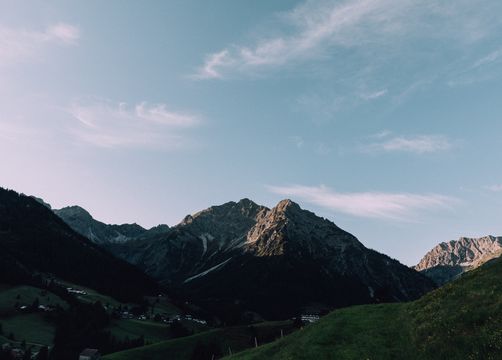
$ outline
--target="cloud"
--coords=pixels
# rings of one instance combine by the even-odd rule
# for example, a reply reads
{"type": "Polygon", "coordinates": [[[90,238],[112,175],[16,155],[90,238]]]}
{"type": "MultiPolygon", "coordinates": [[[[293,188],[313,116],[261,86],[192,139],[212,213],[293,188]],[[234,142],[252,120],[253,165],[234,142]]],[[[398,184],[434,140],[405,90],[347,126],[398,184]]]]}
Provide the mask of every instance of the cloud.
{"type": "Polygon", "coordinates": [[[207,55],[206,59],[205,64],[199,69],[197,73],[192,76],[193,79],[201,79],[222,78],[219,68],[229,66],[233,63],[233,59],[230,57],[228,49],[214,54],[207,55]]]}
{"type": "Polygon", "coordinates": [[[360,95],[361,98],[365,100],[374,100],[386,95],[388,91],[387,89],[383,89],[381,90],[369,93],[364,93],[360,95]]]}
{"type": "Polygon", "coordinates": [[[391,135],[393,133],[389,130],[383,130],[379,132],[371,135],[370,134],[369,138],[380,139],[386,138],[387,137],[391,135]]]}
{"type": "Polygon", "coordinates": [[[278,15],[275,29],[263,30],[265,34],[279,34],[274,36],[266,35],[258,36],[256,41],[249,45],[230,45],[221,50],[207,56],[204,63],[193,77],[199,79],[213,79],[225,77],[227,73],[236,72],[243,73],[265,68],[282,66],[286,64],[321,58],[331,54],[329,51],[334,49],[339,52],[349,49],[357,49],[370,56],[373,61],[382,60],[394,56],[393,47],[408,44],[415,44],[417,39],[426,39],[434,41],[445,40],[449,43],[457,43],[468,44],[482,39],[500,21],[493,18],[494,6],[491,2],[473,3],[467,0],[451,3],[435,0],[416,1],[412,0],[347,0],[343,1],[309,0],[288,12],[278,15]]]}
{"type": "Polygon", "coordinates": [[[48,40],[53,40],[60,41],[67,44],[75,44],[79,40],[80,36],[80,30],[76,27],[72,25],[64,23],[58,23],[48,27],[45,32],[46,38],[48,40]]]}
{"type": "Polygon", "coordinates": [[[303,148],[304,144],[305,146],[305,141],[303,137],[299,136],[291,136],[287,139],[299,149],[303,148]]]}
{"type": "Polygon", "coordinates": [[[502,49],[497,49],[499,50],[494,51],[487,55],[479,59],[473,64],[472,68],[475,69],[480,67],[483,66],[497,62],[502,59],[502,49]]]}
{"type": "Polygon", "coordinates": [[[314,56],[318,49],[327,39],[338,36],[337,42],[344,43],[348,41],[341,33],[356,25],[384,1],[350,1],[340,5],[312,7],[310,2],[295,9],[283,17],[288,19],[295,29],[292,35],[286,35],[277,37],[261,39],[254,46],[233,46],[208,56],[204,64],[197,73],[200,78],[222,78],[223,72],[232,68],[239,70],[262,66],[283,64],[291,60],[314,56]]]}
{"type": "Polygon", "coordinates": [[[58,44],[63,45],[69,45],[76,44],[80,37],[80,32],[78,28],[72,25],[64,23],[57,23],[49,26],[44,30],[39,31],[7,27],[0,25],[0,65],[8,65],[23,61],[29,60],[37,56],[45,48],[49,46],[58,44]]]}
{"type": "Polygon", "coordinates": [[[451,79],[447,81],[447,85],[452,87],[459,86],[465,86],[486,81],[490,81],[499,78],[501,74],[502,54],[502,48],[498,48],[482,56],[477,55],[475,59],[467,65],[463,66],[455,72],[451,79]]]}
{"type": "Polygon", "coordinates": [[[168,149],[182,147],[186,142],[181,130],[197,126],[201,121],[199,116],[183,112],[170,111],[165,104],[148,105],[145,101],[130,107],[127,103],[114,103],[102,100],[97,100],[84,103],[75,101],[67,110],[77,122],[70,127],[70,133],[82,141],[98,147],[109,148],[129,147],[158,148],[168,149]]]}
{"type": "Polygon", "coordinates": [[[426,135],[404,136],[395,136],[391,137],[391,133],[386,131],[370,137],[381,139],[380,141],[371,143],[362,147],[363,151],[371,153],[378,152],[409,152],[418,154],[433,153],[450,149],[453,146],[450,140],[446,137],[442,135],[426,135]]]}
{"type": "Polygon", "coordinates": [[[343,193],[337,192],[323,185],[319,186],[312,186],[293,185],[289,186],[268,186],[269,191],[279,195],[298,199],[321,207],[326,209],[359,217],[393,220],[407,221],[415,219],[419,211],[448,208],[457,202],[455,198],[434,194],[391,193],[379,192],[363,192],[343,193]]]}
{"type": "Polygon", "coordinates": [[[493,184],[495,185],[486,186],[486,189],[491,191],[494,192],[502,192],[502,184],[493,184]]]}
{"type": "Polygon", "coordinates": [[[322,156],[328,155],[333,151],[332,147],[329,145],[323,142],[318,142],[315,146],[315,152],[319,155],[324,155],[322,156]]]}

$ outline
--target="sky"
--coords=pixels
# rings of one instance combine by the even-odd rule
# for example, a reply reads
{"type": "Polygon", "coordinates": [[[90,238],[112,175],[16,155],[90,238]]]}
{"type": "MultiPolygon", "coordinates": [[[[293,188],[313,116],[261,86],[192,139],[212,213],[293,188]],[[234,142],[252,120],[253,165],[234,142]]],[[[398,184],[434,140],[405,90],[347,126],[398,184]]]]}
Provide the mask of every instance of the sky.
{"type": "Polygon", "coordinates": [[[287,0],[265,1],[232,0],[108,1],[0,1],[0,186],[35,195],[57,208],[77,204],[87,209],[95,218],[108,223],[138,223],[148,228],[160,223],[176,224],[187,214],[215,205],[246,198],[270,207],[287,197],[355,235],[366,245],[412,266],[435,244],[465,236],[502,235],[502,167],[502,2],[495,0],[458,0],[454,2],[435,0],[287,0]]]}

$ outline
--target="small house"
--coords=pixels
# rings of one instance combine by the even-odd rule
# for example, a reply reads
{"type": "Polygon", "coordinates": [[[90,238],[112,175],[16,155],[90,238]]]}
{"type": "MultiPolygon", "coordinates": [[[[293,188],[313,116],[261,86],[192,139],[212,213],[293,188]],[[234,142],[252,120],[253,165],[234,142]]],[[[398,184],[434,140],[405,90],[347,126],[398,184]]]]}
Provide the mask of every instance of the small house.
{"type": "Polygon", "coordinates": [[[79,357],[79,360],[100,360],[101,358],[101,356],[98,350],[96,349],[84,349],[81,353],[79,357]]]}

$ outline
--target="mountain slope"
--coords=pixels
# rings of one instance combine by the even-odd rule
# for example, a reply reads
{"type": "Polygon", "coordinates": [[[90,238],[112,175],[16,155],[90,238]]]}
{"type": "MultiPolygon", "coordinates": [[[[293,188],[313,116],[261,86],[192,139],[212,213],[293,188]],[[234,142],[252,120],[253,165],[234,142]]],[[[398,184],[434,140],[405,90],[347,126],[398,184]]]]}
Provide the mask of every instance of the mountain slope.
{"type": "Polygon", "coordinates": [[[84,209],[78,206],[71,206],[53,211],[73,229],[77,232],[86,237],[95,243],[100,244],[114,243],[127,241],[131,239],[136,238],[144,234],[147,230],[136,224],[109,225],[96,220],[84,209]]]}
{"type": "Polygon", "coordinates": [[[322,319],[317,323],[273,343],[235,355],[228,359],[243,360],[266,359],[330,359],[345,360],[367,359],[454,360],[474,359],[484,360],[501,358],[502,346],[502,259],[496,259],[475,270],[471,271],[455,281],[426,295],[418,301],[402,304],[389,304],[358,306],[335,311],[322,319]]]}
{"type": "Polygon", "coordinates": [[[260,206],[247,199],[216,206],[187,217],[167,234],[152,238],[111,245],[111,251],[142,268],[149,274],[163,282],[177,288],[180,293],[229,322],[239,321],[242,314],[251,311],[269,319],[286,318],[302,312],[319,311],[355,304],[409,300],[417,298],[434,287],[430,280],[396,261],[365,247],[355,237],[341,229],[331,222],[301,208],[290,200],[284,200],[272,209],[260,206]]]}
{"type": "Polygon", "coordinates": [[[158,292],[158,286],[153,280],[129,264],[114,257],[74,231],[48,208],[32,198],[7,190],[0,188],[0,282],[16,284],[21,283],[32,283],[36,275],[49,274],[58,278],[95,289],[123,300],[140,299],[142,294],[158,292]]]}
{"type": "Polygon", "coordinates": [[[479,238],[469,238],[463,237],[456,241],[443,242],[438,245],[428,252],[414,268],[433,279],[437,284],[441,285],[457,277],[464,272],[474,269],[478,267],[487,261],[502,255],[502,237],[486,236],[479,238]]]}

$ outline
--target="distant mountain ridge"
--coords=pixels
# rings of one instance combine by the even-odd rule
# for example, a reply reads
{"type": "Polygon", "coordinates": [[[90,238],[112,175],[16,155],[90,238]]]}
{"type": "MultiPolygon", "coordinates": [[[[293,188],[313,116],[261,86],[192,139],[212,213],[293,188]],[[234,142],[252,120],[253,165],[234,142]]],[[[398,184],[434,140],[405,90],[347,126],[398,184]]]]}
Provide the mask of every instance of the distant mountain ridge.
{"type": "Polygon", "coordinates": [[[432,278],[437,284],[441,285],[456,278],[465,272],[476,268],[488,261],[502,255],[502,237],[486,236],[485,237],[475,238],[462,237],[458,240],[454,240],[441,243],[429,251],[414,268],[419,271],[432,278]]]}
{"type": "Polygon", "coordinates": [[[138,238],[150,231],[154,232],[163,232],[170,228],[166,225],[160,225],[148,230],[135,223],[131,224],[112,225],[104,223],[94,219],[88,211],[79,206],[69,206],[61,209],[57,209],[53,210],[55,214],[65,221],[69,226],[82,235],[86,237],[95,243],[100,245],[112,243],[119,243],[138,238]]]}
{"type": "Polygon", "coordinates": [[[283,200],[271,209],[256,204],[247,198],[236,202],[230,202],[189,215],[178,225],[171,228],[168,232],[126,242],[106,245],[108,249],[118,256],[138,266],[163,283],[177,289],[187,297],[217,313],[253,311],[268,318],[289,317],[299,312],[375,302],[414,300],[435,287],[432,281],[389,257],[367,248],[354,237],[331,222],[303,209],[291,200],[283,200]]]}

